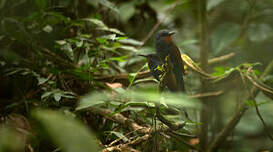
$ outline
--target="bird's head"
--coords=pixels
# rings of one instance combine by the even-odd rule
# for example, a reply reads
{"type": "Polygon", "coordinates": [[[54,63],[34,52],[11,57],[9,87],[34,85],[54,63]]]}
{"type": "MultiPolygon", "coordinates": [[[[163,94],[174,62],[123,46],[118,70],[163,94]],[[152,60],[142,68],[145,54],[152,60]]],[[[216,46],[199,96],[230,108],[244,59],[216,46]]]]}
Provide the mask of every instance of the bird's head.
{"type": "Polygon", "coordinates": [[[174,31],[170,31],[165,29],[163,30],[161,30],[156,34],[155,39],[157,41],[164,41],[168,42],[172,41],[172,37],[171,36],[176,33],[174,31]]]}

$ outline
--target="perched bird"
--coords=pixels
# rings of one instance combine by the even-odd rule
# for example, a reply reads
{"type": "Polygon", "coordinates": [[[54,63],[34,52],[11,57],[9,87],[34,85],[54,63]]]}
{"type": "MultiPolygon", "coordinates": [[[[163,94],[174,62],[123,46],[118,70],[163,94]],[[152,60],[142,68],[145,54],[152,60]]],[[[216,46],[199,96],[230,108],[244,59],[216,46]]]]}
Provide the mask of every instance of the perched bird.
{"type": "Polygon", "coordinates": [[[168,30],[161,30],[156,34],[155,39],[155,43],[156,53],[159,57],[161,59],[162,63],[168,63],[170,67],[169,73],[167,73],[166,84],[171,91],[185,91],[183,76],[184,74],[184,64],[179,50],[175,43],[172,41],[172,37],[171,36],[176,33],[168,30]],[[173,84],[172,89],[170,89],[170,88],[173,84]],[[172,84],[167,85],[169,84],[168,83],[174,83],[172,84]],[[168,59],[167,61],[165,60],[168,59]]]}
{"type": "Polygon", "coordinates": [[[171,72],[166,72],[163,80],[160,80],[160,76],[162,76],[164,72],[159,70],[158,67],[158,66],[162,66],[163,64],[162,60],[160,58],[157,54],[149,54],[147,55],[138,55],[146,58],[148,63],[148,66],[153,77],[159,81],[162,81],[164,85],[166,85],[170,91],[178,91],[178,85],[177,85],[175,77],[173,73],[171,72]]]}

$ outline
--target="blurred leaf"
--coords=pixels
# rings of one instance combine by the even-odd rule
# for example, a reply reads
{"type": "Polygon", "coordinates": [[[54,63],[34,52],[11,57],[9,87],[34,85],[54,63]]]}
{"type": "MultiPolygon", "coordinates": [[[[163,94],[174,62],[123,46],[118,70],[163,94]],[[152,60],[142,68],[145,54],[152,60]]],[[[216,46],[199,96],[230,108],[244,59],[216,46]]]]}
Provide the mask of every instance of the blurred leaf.
{"type": "Polygon", "coordinates": [[[207,10],[209,11],[214,8],[218,5],[225,1],[226,0],[208,0],[207,5],[207,10]]]}
{"type": "Polygon", "coordinates": [[[24,151],[24,144],[22,138],[19,133],[15,131],[10,129],[1,127],[0,130],[0,151],[3,152],[15,152],[24,151]]]}
{"type": "Polygon", "coordinates": [[[0,3],[0,10],[5,6],[6,0],[1,0],[0,3]]]}
{"type": "Polygon", "coordinates": [[[78,121],[62,114],[58,112],[49,110],[36,110],[32,112],[32,115],[36,121],[40,122],[42,129],[46,131],[50,137],[53,142],[58,146],[61,147],[62,151],[69,152],[76,152],[99,151],[99,147],[97,143],[96,142],[95,136],[88,130],[88,128],[78,121]]]}
{"type": "Polygon", "coordinates": [[[143,42],[128,38],[124,39],[122,39],[117,42],[119,42],[123,44],[127,44],[137,46],[142,46],[143,44],[143,42]]]}
{"type": "Polygon", "coordinates": [[[55,90],[47,91],[46,92],[42,94],[41,98],[42,100],[50,97],[53,97],[55,101],[59,102],[60,101],[62,97],[67,98],[75,98],[75,94],[73,92],[65,91],[58,89],[53,89],[55,90]]]}
{"type": "Polygon", "coordinates": [[[225,23],[220,25],[213,31],[212,36],[212,44],[213,54],[216,55],[221,51],[228,46],[232,44],[232,42],[236,40],[238,37],[240,33],[240,26],[238,24],[232,23],[225,23]]]}
{"type": "Polygon", "coordinates": [[[120,48],[128,51],[137,52],[138,51],[135,47],[122,45],[117,48],[120,48]]]}
{"type": "Polygon", "coordinates": [[[80,110],[89,108],[98,104],[104,104],[106,100],[111,102],[119,100],[123,101],[126,100],[126,104],[120,103],[121,107],[119,111],[131,105],[135,105],[138,104],[147,107],[148,103],[148,107],[154,105],[149,105],[148,101],[149,102],[154,103],[160,103],[166,105],[168,104],[186,107],[197,108],[197,110],[200,106],[200,104],[197,100],[187,96],[187,95],[176,93],[171,93],[167,92],[162,94],[157,91],[158,90],[150,89],[142,89],[144,88],[136,90],[131,90],[127,89],[116,95],[110,100],[106,92],[95,92],[88,95],[82,98],[76,110],[80,110]]]}
{"type": "Polygon", "coordinates": [[[188,40],[186,40],[181,43],[182,46],[187,45],[194,44],[198,43],[198,40],[192,39],[188,40]]]}
{"type": "Polygon", "coordinates": [[[135,11],[135,1],[130,1],[132,2],[129,2],[121,4],[119,8],[120,16],[122,22],[126,22],[134,15],[135,11]]]}
{"type": "Polygon", "coordinates": [[[258,42],[263,41],[273,36],[273,30],[271,26],[267,24],[250,24],[248,30],[249,39],[254,42],[258,42]]]}
{"type": "Polygon", "coordinates": [[[48,25],[46,25],[43,29],[43,31],[48,32],[46,33],[51,33],[53,30],[52,26],[48,25]]]}
{"type": "Polygon", "coordinates": [[[111,28],[107,27],[102,21],[97,19],[91,18],[85,18],[81,20],[86,21],[87,21],[92,23],[96,25],[97,26],[97,30],[100,30],[107,31],[121,35],[126,35],[117,29],[113,28],[111,28]]]}
{"type": "Polygon", "coordinates": [[[113,3],[108,0],[100,0],[99,3],[103,6],[107,7],[108,8],[116,13],[119,13],[119,11],[114,4],[115,3],[113,3]]]}
{"type": "Polygon", "coordinates": [[[98,6],[100,0],[87,0],[87,3],[92,5],[96,7],[98,6]]]}
{"type": "Polygon", "coordinates": [[[48,79],[47,79],[43,77],[41,77],[37,78],[38,81],[38,85],[41,85],[45,83],[45,81],[46,83],[48,79]]]}
{"type": "Polygon", "coordinates": [[[229,68],[228,67],[218,66],[214,68],[214,72],[210,75],[215,76],[220,76],[226,73],[227,72],[228,74],[229,68]]]}
{"type": "Polygon", "coordinates": [[[106,102],[109,98],[106,96],[106,92],[105,94],[97,92],[92,92],[94,93],[91,93],[81,98],[80,99],[79,105],[77,106],[76,110],[80,110],[88,108],[96,105],[105,103],[105,100],[106,102]]]}
{"type": "Polygon", "coordinates": [[[36,5],[37,5],[42,9],[44,9],[45,8],[47,4],[46,0],[35,0],[36,5]]]}

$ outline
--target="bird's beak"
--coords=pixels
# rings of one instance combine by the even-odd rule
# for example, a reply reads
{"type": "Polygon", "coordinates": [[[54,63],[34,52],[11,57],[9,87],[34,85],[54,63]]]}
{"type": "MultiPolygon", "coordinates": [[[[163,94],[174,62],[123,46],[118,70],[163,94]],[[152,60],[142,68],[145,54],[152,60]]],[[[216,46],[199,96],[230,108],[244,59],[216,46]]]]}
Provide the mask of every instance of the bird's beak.
{"type": "Polygon", "coordinates": [[[177,33],[175,31],[171,31],[167,34],[172,35],[177,33]]]}

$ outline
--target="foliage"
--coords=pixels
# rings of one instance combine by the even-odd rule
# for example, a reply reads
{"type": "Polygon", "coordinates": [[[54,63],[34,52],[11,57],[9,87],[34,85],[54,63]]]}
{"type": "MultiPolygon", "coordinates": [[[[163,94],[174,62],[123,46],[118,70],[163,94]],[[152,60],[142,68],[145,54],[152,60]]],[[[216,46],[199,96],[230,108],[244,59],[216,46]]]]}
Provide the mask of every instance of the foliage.
{"type": "Polygon", "coordinates": [[[209,125],[208,135],[212,142],[235,111],[241,103],[245,104],[249,110],[243,117],[233,134],[234,138],[226,138],[225,142],[219,147],[223,152],[227,146],[229,151],[247,151],[272,150],[272,143],[264,135],[268,133],[263,128],[254,110],[257,104],[268,126],[271,130],[273,125],[271,120],[273,77],[272,70],[273,12],[271,0],[262,1],[254,0],[207,0],[207,12],[209,28],[208,35],[210,44],[209,57],[214,59],[229,53],[235,53],[234,57],[210,63],[211,70],[206,72],[200,68],[199,59],[200,33],[199,26],[198,1],[193,0],[179,1],[169,0],[151,1],[139,0],[127,0],[121,1],[105,0],[1,0],[0,5],[0,105],[0,151],[97,151],[101,150],[106,151],[197,151],[200,147],[201,138],[197,137],[201,125],[209,125]],[[158,93],[158,82],[150,77],[146,60],[136,55],[154,52],[153,38],[149,38],[149,33],[153,28],[158,29],[169,28],[179,31],[174,40],[183,53],[182,58],[187,66],[187,74],[185,78],[187,93],[181,94],[168,92],[158,93]],[[208,111],[212,113],[209,124],[201,124],[200,115],[203,107],[202,98],[208,99],[212,106],[208,111]],[[209,86],[208,93],[203,91],[199,79],[208,81],[209,86]],[[253,86],[257,88],[257,92],[251,93],[253,86]],[[173,130],[171,126],[175,126],[178,130],[173,130]]]}

